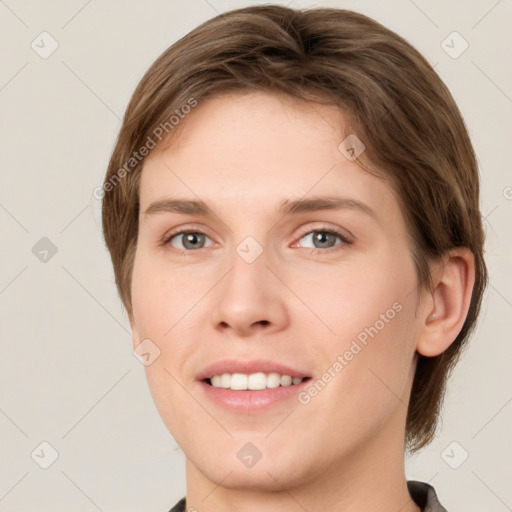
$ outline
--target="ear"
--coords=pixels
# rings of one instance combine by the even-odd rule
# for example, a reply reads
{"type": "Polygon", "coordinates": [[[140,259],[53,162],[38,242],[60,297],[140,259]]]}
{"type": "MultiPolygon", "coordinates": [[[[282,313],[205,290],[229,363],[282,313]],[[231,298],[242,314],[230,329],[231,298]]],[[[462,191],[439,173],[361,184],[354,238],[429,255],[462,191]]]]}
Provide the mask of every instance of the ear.
{"type": "Polygon", "coordinates": [[[425,299],[421,312],[421,324],[416,349],[420,354],[429,357],[436,356],[444,352],[456,338],[460,332],[466,319],[470,304],[475,280],[475,269],[473,253],[467,248],[456,248],[447,252],[440,262],[436,265],[433,274],[433,290],[425,293],[431,296],[425,299]]]}

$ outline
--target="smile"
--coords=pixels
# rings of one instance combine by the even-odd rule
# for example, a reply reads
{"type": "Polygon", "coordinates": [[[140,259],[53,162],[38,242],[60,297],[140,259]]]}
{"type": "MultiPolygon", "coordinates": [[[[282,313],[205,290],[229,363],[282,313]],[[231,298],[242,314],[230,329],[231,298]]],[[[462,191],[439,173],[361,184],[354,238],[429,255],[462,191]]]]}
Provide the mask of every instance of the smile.
{"type": "Polygon", "coordinates": [[[304,390],[312,378],[310,373],[277,361],[261,359],[246,360],[242,359],[231,358],[219,360],[207,366],[196,374],[196,380],[200,390],[206,400],[225,409],[238,413],[251,414],[262,412],[289,400],[296,399],[298,393],[304,390]]]}
{"type": "Polygon", "coordinates": [[[300,384],[304,379],[300,377],[293,377],[289,375],[283,375],[275,372],[269,373],[258,372],[249,374],[237,373],[224,373],[220,375],[215,375],[205,381],[213,387],[235,390],[260,390],[277,388],[281,386],[285,387],[300,384]]]}

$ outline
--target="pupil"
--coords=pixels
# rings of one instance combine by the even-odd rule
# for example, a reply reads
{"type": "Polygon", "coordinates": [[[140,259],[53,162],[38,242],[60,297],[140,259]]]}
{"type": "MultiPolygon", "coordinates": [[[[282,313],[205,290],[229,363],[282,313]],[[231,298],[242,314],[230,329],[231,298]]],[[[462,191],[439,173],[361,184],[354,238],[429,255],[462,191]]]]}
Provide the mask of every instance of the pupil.
{"type": "Polygon", "coordinates": [[[196,233],[188,233],[185,238],[185,247],[193,248],[197,248],[197,245],[194,243],[198,241],[198,234],[196,233]]]}
{"type": "Polygon", "coordinates": [[[325,238],[332,236],[330,233],[323,233],[321,232],[317,234],[316,239],[321,245],[324,244],[325,244],[325,238]]]}

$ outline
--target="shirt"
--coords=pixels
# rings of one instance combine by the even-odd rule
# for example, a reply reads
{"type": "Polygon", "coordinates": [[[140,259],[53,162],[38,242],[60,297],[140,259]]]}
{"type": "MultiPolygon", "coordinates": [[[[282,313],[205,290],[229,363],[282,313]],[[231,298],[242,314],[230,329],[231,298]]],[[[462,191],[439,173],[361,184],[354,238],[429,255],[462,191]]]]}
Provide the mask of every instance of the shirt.
{"type": "MultiPolygon", "coordinates": [[[[422,512],[447,512],[447,510],[442,506],[437,497],[434,487],[424,482],[412,480],[407,482],[408,490],[412,499],[420,508],[422,512]]],[[[184,496],[169,512],[185,512],[186,499],[184,496]]]]}

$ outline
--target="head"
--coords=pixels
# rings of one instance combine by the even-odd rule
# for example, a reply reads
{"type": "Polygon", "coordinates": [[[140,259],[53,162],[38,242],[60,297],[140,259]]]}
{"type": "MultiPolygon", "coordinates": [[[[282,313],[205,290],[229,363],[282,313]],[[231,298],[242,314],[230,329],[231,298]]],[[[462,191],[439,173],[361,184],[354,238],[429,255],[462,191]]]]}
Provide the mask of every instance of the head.
{"type": "MultiPolygon", "coordinates": [[[[113,264],[118,292],[131,320],[134,346],[149,337],[161,354],[145,371],[161,417],[187,455],[197,462],[210,448],[225,469],[232,467],[219,455],[234,440],[254,439],[266,456],[293,457],[294,449],[279,453],[292,430],[299,444],[312,447],[300,456],[314,468],[315,451],[329,438],[332,461],[404,419],[406,449],[412,453],[426,446],[435,436],[447,381],[474,328],[488,276],[483,257],[484,235],[479,207],[479,180],[476,158],[462,117],[447,87],[424,58],[401,37],[361,14],[337,9],[295,10],[278,6],[260,6],[227,12],[207,21],[167,49],[146,72],[130,100],[104,181],[103,230],[113,264]],[[324,385],[317,394],[307,392],[281,430],[266,436],[285,413],[237,417],[217,412],[214,420],[194,400],[197,372],[220,356],[289,360],[324,385]],[[349,198],[340,209],[289,208],[287,215],[278,207],[324,195],[349,198]],[[167,198],[201,199],[208,207],[207,213],[182,203],[180,211],[145,212],[151,204],[167,198]],[[184,237],[173,236],[180,228],[205,234],[201,250],[184,247],[184,237]],[[313,246],[310,233],[325,232],[325,228],[337,230],[341,237],[330,233],[331,250],[313,246]],[[337,369],[333,365],[349,350],[353,355],[337,369]],[[240,243],[253,255],[250,263],[240,250],[240,243]],[[332,423],[315,424],[322,415],[332,423]]],[[[206,472],[215,466],[203,458],[206,472]]]]}

